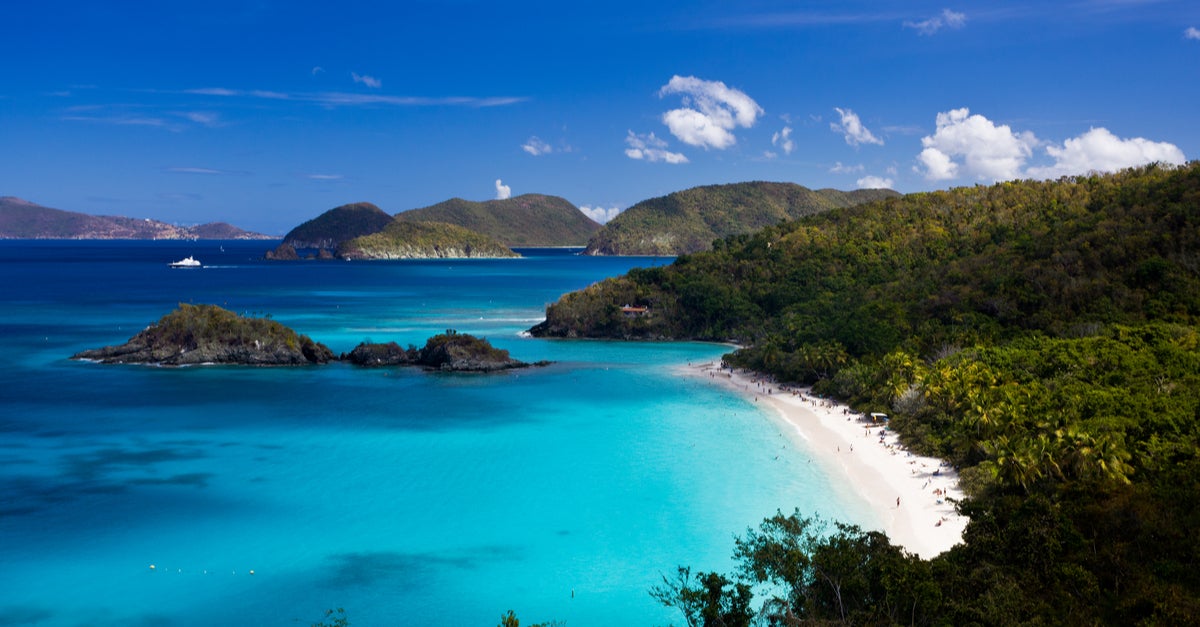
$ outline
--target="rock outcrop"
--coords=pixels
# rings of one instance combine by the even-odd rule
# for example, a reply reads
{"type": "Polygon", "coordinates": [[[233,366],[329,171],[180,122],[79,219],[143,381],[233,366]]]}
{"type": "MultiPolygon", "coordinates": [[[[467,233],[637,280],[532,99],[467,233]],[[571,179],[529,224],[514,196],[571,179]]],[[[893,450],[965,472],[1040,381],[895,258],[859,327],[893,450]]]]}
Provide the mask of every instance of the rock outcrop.
{"type": "Polygon", "coordinates": [[[296,250],[292,245],[285,242],[281,244],[274,249],[265,253],[264,258],[268,260],[275,260],[290,261],[299,260],[300,258],[296,250]]]}
{"type": "Polygon", "coordinates": [[[358,365],[370,367],[408,365],[422,366],[428,369],[451,372],[488,372],[544,365],[548,362],[527,363],[511,358],[508,351],[495,348],[485,339],[449,330],[445,333],[430,337],[423,348],[411,347],[404,349],[394,342],[386,343],[361,343],[349,353],[342,355],[342,359],[358,365]]]}

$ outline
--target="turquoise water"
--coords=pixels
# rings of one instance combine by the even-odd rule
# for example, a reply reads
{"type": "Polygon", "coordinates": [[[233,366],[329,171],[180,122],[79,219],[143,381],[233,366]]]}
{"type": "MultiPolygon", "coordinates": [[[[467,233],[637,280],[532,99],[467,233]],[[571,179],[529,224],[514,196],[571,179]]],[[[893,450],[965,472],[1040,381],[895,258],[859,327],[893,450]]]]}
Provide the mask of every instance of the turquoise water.
{"type": "Polygon", "coordinates": [[[578,257],[559,251],[532,251],[521,260],[267,263],[255,259],[272,244],[235,242],[0,242],[0,523],[0,625],[308,625],[341,606],[353,625],[495,625],[510,608],[526,623],[556,619],[573,626],[678,624],[680,617],[656,605],[646,591],[679,564],[728,572],[733,537],[777,510],[800,509],[863,524],[873,523],[865,504],[844,500],[826,475],[750,402],[674,371],[682,364],[719,359],[724,347],[695,343],[661,344],[540,340],[519,337],[560,294],[658,259],[578,257]],[[496,375],[448,375],[411,370],[361,370],[342,364],[292,369],[205,367],[177,369],[96,365],[65,359],[77,350],[121,342],[180,303],[215,303],[239,312],[267,314],[342,353],[364,339],[416,344],[448,328],[484,336],[521,360],[554,360],[550,367],[496,375]],[[171,271],[165,262],[193,254],[209,267],[171,271]]]}

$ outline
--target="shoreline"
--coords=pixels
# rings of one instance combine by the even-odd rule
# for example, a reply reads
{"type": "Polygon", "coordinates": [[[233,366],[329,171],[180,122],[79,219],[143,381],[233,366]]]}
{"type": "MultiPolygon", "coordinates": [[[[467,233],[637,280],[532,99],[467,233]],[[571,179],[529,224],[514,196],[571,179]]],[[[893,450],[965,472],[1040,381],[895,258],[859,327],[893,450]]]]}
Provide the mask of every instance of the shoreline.
{"type": "Polygon", "coordinates": [[[955,511],[954,502],[964,498],[954,469],[938,459],[916,455],[901,447],[896,433],[882,423],[874,423],[841,404],[810,395],[808,388],[784,389],[751,373],[724,368],[718,363],[708,363],[684,366],[680,371],[686,376],[701,378],[741,394],[750,401],[771,408],[766,413],[783,425],[790,438],[805,449],[834,476],[844,477],[854,492],[868,504],[891,542],[924,559],[929,559],[960,543],[968,519],[955,511]]]}

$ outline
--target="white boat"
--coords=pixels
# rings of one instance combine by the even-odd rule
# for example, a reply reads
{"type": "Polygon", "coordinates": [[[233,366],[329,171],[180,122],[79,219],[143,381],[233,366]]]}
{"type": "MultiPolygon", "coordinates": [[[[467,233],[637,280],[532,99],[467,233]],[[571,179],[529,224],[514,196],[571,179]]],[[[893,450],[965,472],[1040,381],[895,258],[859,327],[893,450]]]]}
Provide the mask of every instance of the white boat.
{"type": "Polygon", "coordinates": [[[181,260],[169,263],[169,266],[173,268],[197,268],[201,267],[201,262],[195,259],[191,255],[181,260]]]}

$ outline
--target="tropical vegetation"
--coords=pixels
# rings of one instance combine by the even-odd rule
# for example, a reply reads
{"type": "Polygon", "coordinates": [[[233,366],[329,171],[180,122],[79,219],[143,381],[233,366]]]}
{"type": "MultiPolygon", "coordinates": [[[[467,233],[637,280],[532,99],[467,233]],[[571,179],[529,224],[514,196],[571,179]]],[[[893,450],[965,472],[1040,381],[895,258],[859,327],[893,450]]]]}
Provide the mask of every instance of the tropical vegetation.
{"type": "Polygon", "coordinates": [[[396,219],[402,221],[451,223],[493,237],[509,247],[544,247],[583,246],[601,226],[589,218],[574,205],[561,197],[536,194],[525,194],[516,197],[477,202],[455,198],[427,207],[396,213],[396,219]]]}
{"type": "Polygon", "coordinates": [[[585,253],[595,255],[644,255],[671,256],[708,250],[714,239],[753,232],[765,227],[811,214],[899,195],[891,190],[860,190],[845,192],[831,189],[813,190],[792,183],[747,182],[696,187],[636,203],[611,220],[589,241],[585,253]]]}
{"type": "Polygon", "coordinates": [[[932,560],[919,560],[874,532],[782,513],[735,543],[741,572],[729,575],[681,570],[653,592],[655,598],[680,609],[689,625],[790,624],[1200,624],[1200,510],[1194,495],[1200,493],[1200,162],[1179,167],[1147,166],[1112,174],[1069,177],[1054,181],[1019,181],[904,196],[818,214],[715,241],[710,252],[680,257],[670,266],[637,270],[563,297],[532,332],[545,336],[733,340],[744,347],[726,356],[727,363],[803,384],[864,411],[885,411],[908,446],[954,463],[970,496],[959,508],[970,517],[963,544],[932,560]]]}
{"type": "Polygon", "coordinates": [[[492,237],[452,224],[436,222],[409,222],[393,220],[380,232],[354,238],[340,243],[337,248],[337,257],[348,259],[460,258],[485,257],[518,257],[519,255],[492,237]]]}

